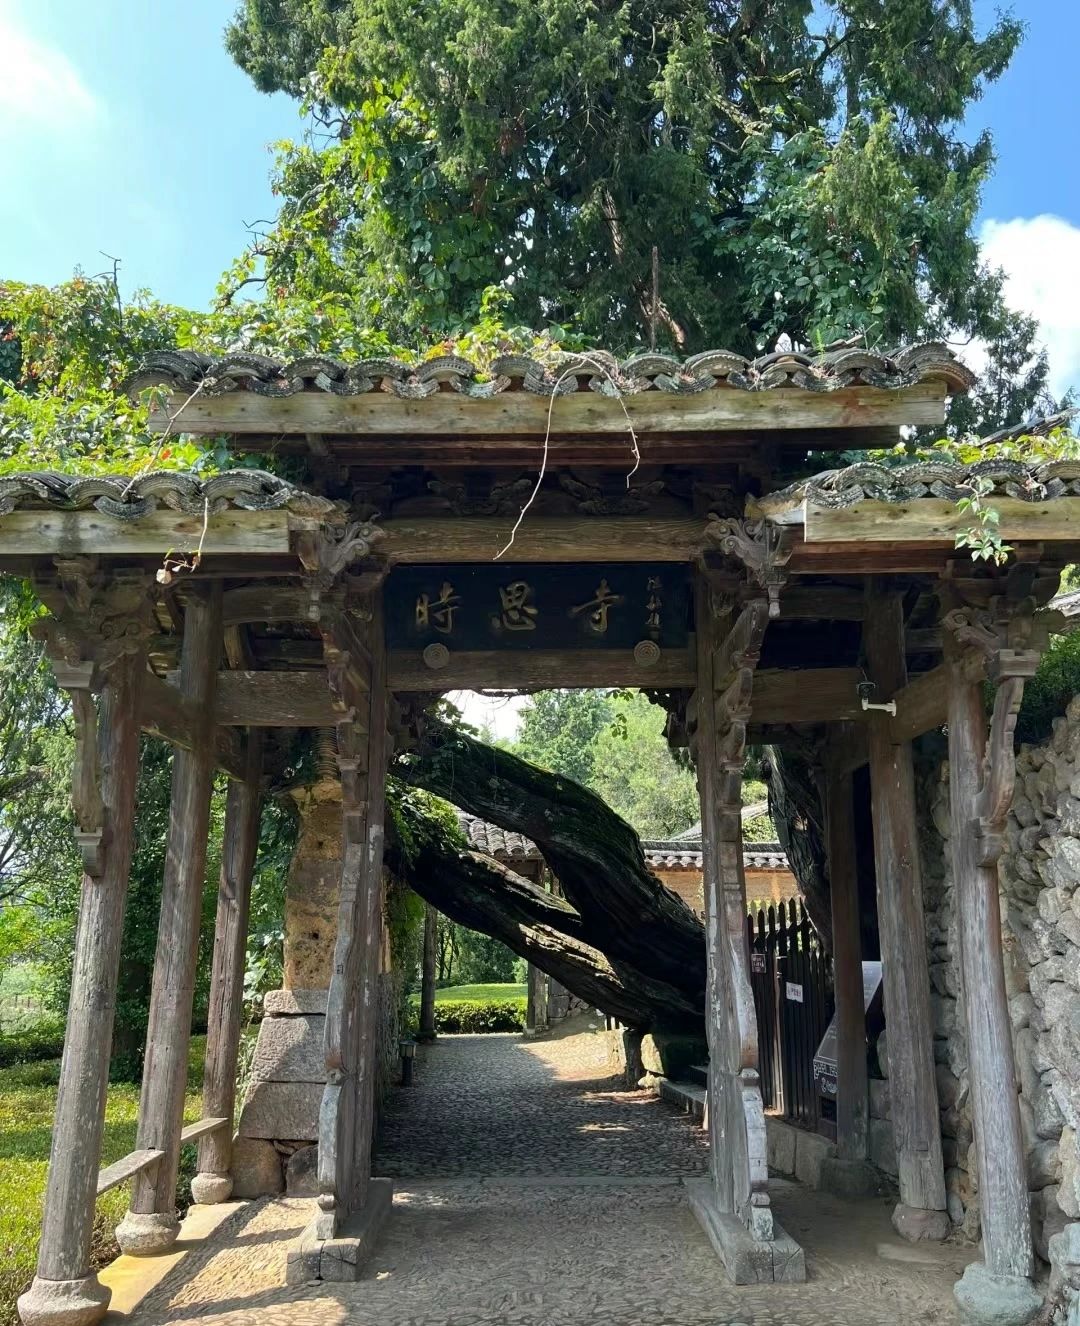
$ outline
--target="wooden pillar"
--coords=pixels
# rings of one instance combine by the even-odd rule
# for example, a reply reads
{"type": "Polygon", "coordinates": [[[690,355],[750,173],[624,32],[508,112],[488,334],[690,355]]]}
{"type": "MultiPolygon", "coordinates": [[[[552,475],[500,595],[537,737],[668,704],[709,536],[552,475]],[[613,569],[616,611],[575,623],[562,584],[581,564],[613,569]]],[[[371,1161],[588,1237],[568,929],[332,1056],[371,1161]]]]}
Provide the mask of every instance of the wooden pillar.
{"type": "Polygon", "coordinates": [[[438,912],[432,904],[426,903],[424,913],[424,925],[418,1038],[423,1041],[432,1041],[436,1038],[435,1021],[435,1000],[437,964],[438,912]]]}
{"type": "Polygon", "coordinates": [[[83,876],[73,971],[36,1274],[31,1288],[19,1299],[18,1310],[24,1326],[88,1326],[104,1317],[111,1295],[90,1269],[90,1252],[101,1151],[124,911],[132,850],[139,735],[139,688],[146,664],[142,650],[117,658],[105,671],[100,699],[96,743],[93,735],[92,704],[87,690],[75,701],[79,749],[75,786],[84,775],[100,789],[100,857],[83,876]],[[80,712],[91,721],[85,726],[77,719],[80,712]]]}
{"type": "MultiPolygon", "coordinates": [[[[872,712],[867,723],[879,925],[882,953],[892,1118],[899,1175],[900,1199],[892,1220],[899,1233],[911,1239],[944,1238],[951,1228],[947,1214],[934,1057],[913,764],[910,743],[893,743],[887,713],[872,712]]],[[[901,596],[873,580],[868,585],[863,636],[869,678],[875,685],[873,703],[886,703],[907,683],[901,596]]]]}
{"type": "Polygon", "coordinates": [[[1031,1283],[1034,1265],[1027,1176],[1002,951],[998,866],[1015,779],[1014,728],[1026,677],[1033,676],[1045,638],[1032,630],[1033,601],[1009,604],[1001,599],[989,609],[957,608],[945,615],[947,660],[949,664],[948,735],[952,866],[959,931],[961,975],[977,1163],[984,1263],[970,1265],[956,1288],[956,1296],[971,1320],[1027,1322],[1042,1302],[1031,1283]],[[996,699],[988,737],[982,670],[972,644],[988,663],[996,699]]]}
{"type": "Polygon", "coordinates": [[[230,781],[227,795],[213,949],[202,1109],[204,1119],[225,1119],[225,1125],[199,1139],[198,1173],[192,1179],[192,1195],[198,1203],[211,1204],[226,1201],[232,1192],[231,1163],[233,1120],[251,887],[259,837],[263,729],[253,728],[246,734],[245,779],[230,781]]]}
{"type": "Polygon", "coordinates": [[[707,964],[706,1025],[709,1044],[709,1093],[710,1179],[689,1186],[690,1204],[735,1283],[806,1279],[803,1252],[775,1223],[769,1197],[764,1109],[760,1087],[756,1018],[750,981],[741,828],[741,785],[754,673],[769,616],[766,598],[753,598],[741,608],[715,594],[702,573],[696,583],[697,688],[690,717],[701,804],[707,964]]]}
{"type": "Polygon", "coordinates": [[[830,1189],[848,1194],[875,1190],[874,1172],[867,1163],[868,1139],[868,1094],[865,1016],[856,860],[852,777],[826,749],[824,787],[826,842],[831,904],[837,1057],[837,1159],[823,1165],[822,1181],[830,1189]]]}
{"type": "Polygon", "coordinates": [[[392,1183],[371,1176],[376,1068],[386,771],[389,751],[387,669],[381,590],[351,613],[326,608],[320,623],[331,692],[342,716],[336,726],[343,813],[342,874],[333,970],[328,996],[325,1035],[327,1081],[320,1109],[317,1210],[315,1219],[288,1254],[286,1275],[289,1284],[319,1279],[355,1279],[391,1206],[392,1183]]]}
{"type": "Polygon", "coordinates": [[[188,1064],[194,984],[204,882],[214,759],[212,724],[214,686],[222,652],[221,582],[189,590],[185,605],[179,688],[194,713],[205,716],[205,724],[193,750],[174,750],[169,830],[151,994],[136,1147],[161,1150],[162,1158],[152,1171],[143,1171],[133,1182],[129,1210],[116,1231],[117,1240],[124,1253],[146,1256],[173,1244],[179,1228],[175,1197],[188,1064]]]}

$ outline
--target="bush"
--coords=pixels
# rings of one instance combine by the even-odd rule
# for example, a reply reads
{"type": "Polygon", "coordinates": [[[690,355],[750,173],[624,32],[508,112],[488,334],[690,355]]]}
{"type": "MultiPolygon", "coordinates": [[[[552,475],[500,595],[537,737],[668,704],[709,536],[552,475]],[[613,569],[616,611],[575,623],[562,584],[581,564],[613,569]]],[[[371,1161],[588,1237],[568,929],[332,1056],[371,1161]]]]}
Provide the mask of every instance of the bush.
{"type": "Polygon", "coordinates": [[[437,1002],[435,1006],[435,1032],[444,1034],[465,1033],[471,1034],[516,1031],[523,1030],[525,1023],[525,998],[516,998],[506,1000],[470,1001],[466,1000],[437,1002]]]}
{"type": "Polygon", "coordinates": [[[62,1054],[64,1034],[64,1022],[59,1019],[41,1019],[33,1025],[4,1033],[0,1037],[0,1068],[31,1063],[43,1060],[57,1058],[62,1054]]]}
{"type": "Polygon", "coordinates": [[[1034,677],[1026,683],[1015,734],[1017,743],[1039,744],[1050,737],[1054,718],[1063,715],[1069,702],[1080,693],[1080,630],[1052,637],[1048,648],[1041,661],[1034,677]]]}

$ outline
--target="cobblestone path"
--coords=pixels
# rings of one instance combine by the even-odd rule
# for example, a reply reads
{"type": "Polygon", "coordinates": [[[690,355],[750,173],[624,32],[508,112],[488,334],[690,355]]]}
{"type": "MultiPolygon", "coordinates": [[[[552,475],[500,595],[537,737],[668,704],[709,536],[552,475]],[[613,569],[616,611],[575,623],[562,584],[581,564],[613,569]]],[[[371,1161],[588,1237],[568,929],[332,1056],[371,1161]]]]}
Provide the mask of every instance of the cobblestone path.
{"type": "Polygon", "coordinates": [[[892,1236],[885,1200],[850,1204],[780,1182],[773,1197],[782,1222],[807,1250],[810,1281],[801,1287],[731,1287],[686,1204],[680,1176],[702,1173],[708,1155],[701,1130],[647,1093],[621,1092],[605,1068],[603,1038],[585,1032],[534,1043],[507,1036],[445,1038],[418,1057],[415,1087],[396,1092],[384,1122],[376,1172],[395,1176],[395,1206],[364,1279],[354,1286],[283,1286],[284,1248],[310,1217],[311,1202],[281,1199],[246,1204],[207,1244],[198,1246],[139,1306],[131,1326],[340,1326],[709,1326],[899,1326],[910,1321],[954,1322],[951,1286],[971,1253],[961,1248],[910,1247],[892,1236]]]}

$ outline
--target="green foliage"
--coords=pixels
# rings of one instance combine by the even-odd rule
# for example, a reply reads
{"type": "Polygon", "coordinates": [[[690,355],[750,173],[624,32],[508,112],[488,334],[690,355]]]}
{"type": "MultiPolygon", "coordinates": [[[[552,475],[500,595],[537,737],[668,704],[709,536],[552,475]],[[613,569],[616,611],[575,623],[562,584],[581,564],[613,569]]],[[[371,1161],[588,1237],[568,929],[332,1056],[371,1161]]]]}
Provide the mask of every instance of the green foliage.
{"type": "Polygon", "coordinates": [[[435,1028],[437,1033],[450,1034],[471,1034],[521,1031],[525,1026],[526,999],[522,997],[498,1000],[479,1000],[435,1001],[435,1028]]]}
{"type": "MultiPolygon", "coordinates": [[[[28,1286],[33,1276],[39,1238],[59,1069],[59,1059],[0,1067],[0,1326],[16,1326],[15,1298],[28,1286]]],[[[110,1086],[106,1102],[102,1167],[134,1149],[139,1086],[124,1083],[110,1086]]],[[[96,1270],[114,1259],[119,1253],[112,1231],[126,1210],[129,1194],[126,1185],[101,1196],[96,1205],[92,1265],[96,1270]]],[[[185,1123],[200,1118],[203,1038],[195,1037],[192,1044],[184,1112],[185,1123]]],[[[182,1188],[178,1187],[178,1205],[187,1206],[182,1188]]]]}
{"type": "Polygon", "coordinates": [[[504,1002],[527,998],[527,990],[524,981],[511,983],[501,982],[458,984],[437,989],[435,996],[435,1002],[504,1002]]]}
{"type": "Polygon", "coordinates": [[[1046,741],[1050,737],[1054,719],[1064,715],[1067,706],[1080,692],[1080,631],[1052,637],[1048,648],[1041,659],[1035,676],[1026,683],[1015,732],[1017,742],[1036,744],[1046,741]]]}
{"type": "Polygon", "coordinates": [[[982,269],[972,226],[993,154],[988,134],[966,143],[960,131],[967,109],[1005,69],[1021,36],[1021,24],[1005,15],[978,37],[969,3],[946,0],[766,0],[748,23],[743,7],[690,1],[510,0],[495,10],[481,0],[370,0],[243,0],[226,36],[229,51],[260,87],[292,93],[315,120],[316,133],[280,147],[276,187],[282,204],[276,223],[257,234],[226,283],[228,291],[264,277],[272,299],[349,300],[354,326],[383,328],[398,342],[451,335],[482,316],[493,286],[505,292],[512,320],[622,347],[642,342],[651,304],[651,253],[658,246],[661,268],[659,344],[690,352],[720,343],[747,354],[773,346],[781,335],[809,347],[854,332],[873,345],[936,335],[979,336],[988,346],[991,368],[979,393],[953,406],[958,427],[1018,417],[1045,386],[1045,362],[1035,349],[1034,324],[1003,306],[1000,275],[982,269]]]}
{"type": "Polygon", "coordinates": [[[456,949],[456,959],[453,970],[453,979],[466,985],[489,983],[508,983],[514,981],[516,955],[500,941],[459,925],[456,949]]]}
{"type": "Polygon", "coordinates": [[[9,1030],[0,1033],[0,1069],[60,1057],[63,1048],[64,1021],[56,1017],[39,1018],[32,1025],[13,1031],[9,1030]]]}
{"type": "Polygon", "coordinates": [[[523,713],[522,729],[512,750],[523,758],[582,784],[597,793],[643,837],[663,837],[686,830],[700,816],[694,772],[673,758],[663,734],[665,713],[641,692],[576,690],[542,692],[532,696],[523,713]]]}

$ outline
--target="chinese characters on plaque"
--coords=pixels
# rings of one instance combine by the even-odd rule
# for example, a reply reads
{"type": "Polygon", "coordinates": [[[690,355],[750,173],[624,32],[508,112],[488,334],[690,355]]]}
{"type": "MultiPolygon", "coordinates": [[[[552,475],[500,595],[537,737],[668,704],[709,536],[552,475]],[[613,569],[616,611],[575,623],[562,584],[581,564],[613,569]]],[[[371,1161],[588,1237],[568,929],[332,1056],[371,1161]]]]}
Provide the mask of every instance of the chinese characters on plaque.
{"type": "Polygon", "coordinates": [[[407,648],[440,642],[453,649],[606,647],[634,649],[640,642],[651,641],[656,647],[683,647],[688,639],[689,577],[682,567],[612,565],[608,566],[510,566],[468,565],[451,568],[409,567],[395,572],[389,622],[392,647],[407,648]]]}

